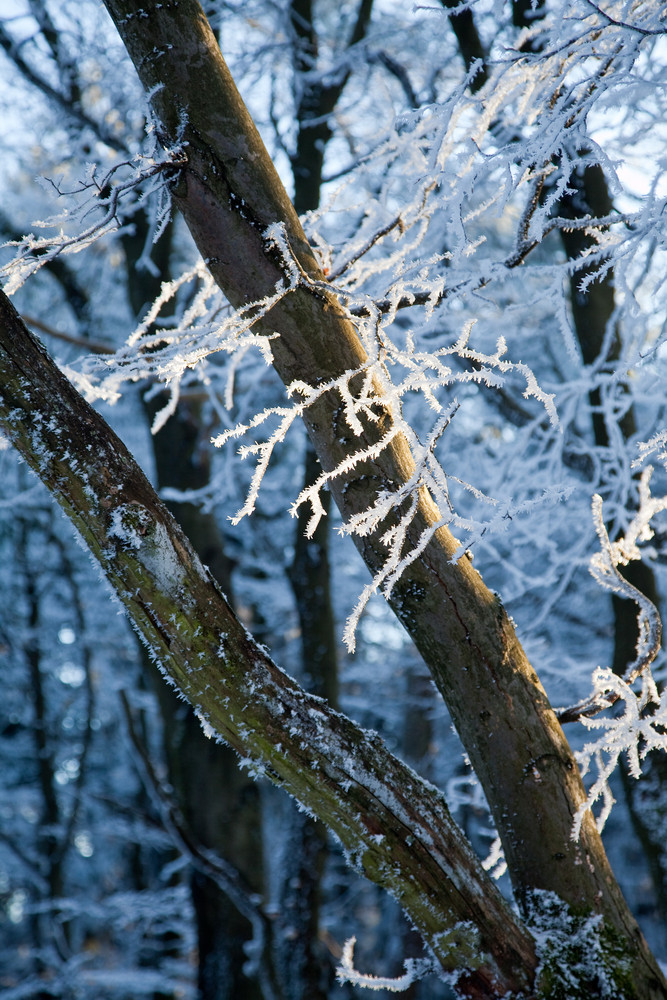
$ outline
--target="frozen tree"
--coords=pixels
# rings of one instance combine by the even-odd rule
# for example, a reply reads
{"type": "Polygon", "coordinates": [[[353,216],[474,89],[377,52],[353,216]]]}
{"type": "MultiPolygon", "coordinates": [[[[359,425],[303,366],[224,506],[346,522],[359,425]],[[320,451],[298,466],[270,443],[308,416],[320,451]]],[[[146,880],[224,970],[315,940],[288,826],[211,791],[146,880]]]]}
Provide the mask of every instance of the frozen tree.
{"type": "MultiPolygon", "coordinates": [[[[8,436],[55,494],[102,565],[156,661],[196,709],[206,729],[234,747],[251,769],[284,786],[335,832],[353,864],[395,895],[427,943],[436,965],[462,995],[665,996],[665,983],[610,873],[591,806],[608,793],[607,777],[624,752],[637,776],[647,750],[664,746],[663,703],[649,672],[661,646],[656,606],[617,570],[638,559],[664,506],[635,471],[649,459],[665,462],[659,380],[662,362],[662,158],[641,205],[633,202],[616,170],[614,141],[628,142],[661,117],[664,26],[659,5],[564,3],[541,9],[516,5],[514,25],[479,4],[453,8],[452,19],[469,75],[441,88],[434,77],[412,81],[394,52],[375,51],[368,73],[383,65],[411,106],[368,143],[346,125],[353,174],[307,222],[309,242],[196,3],[138,5],[111,1],[107,5],[149,97],[156,146],[151,157],[118,166],[80,188],[103,212],[76,232],[22,241],[6,286],[11,293],[44,264],[83,247],[118,224],[123,201],[148,184],[162,197],[156,229],[164,228],[168,195],[187,222],[202,258],[182,279],[164,285],[155,305],[111,362],[84,361],[65,372],[90,399],[113,400],[129,381],[161,379],[170,393],[153,425],[162,428],[188,386],[201,385],[225,428],[216,438],[219,445],[246,438],[241,453],[257,462],[236,522],[255,508],[263,476],[287,432],[302,418],[321,466],[294,501],[312,535],[327,512],[322,493],[329,489],[372,575],[345,629],[349,648],[370,595],[382,592],[418,647],[445,701],[490,806],[520,914],[512,913],[454,825],[440,795],[388,754],[381,744],[283,675],[251,639],[119,441],[34,345],[9,303],[3,302],[2,417],[8,436]],[[596,530],[603,556],[593,565],[599,580],[640,605],[635,650],[619,675],[597,670],[591,694],[568,676],[578,704],[554,712],[503,606],[471,564],[471,551],[517,605],[546,620],[589,556],[596,530]],[[255,349],[287,386],[287,398],[231,417],[246,355],[255,349]],[[587,356],[581,315],[612,272],[615,299],[597,312],[602,338],[587,356]],[[605,170],[617,204],[582,200],[587,180],[605,170]],[[577,758],[558,723],[581,719],[593,734],[577,758]],[[177,303],[173,322],[159,325],[163,310],[188,283],[195,291],[177,303]],[[599,774],[586,792],[577,763],[599,762],[599,774]],[[497,442],[479,433],[497,428],[489,412],[506,419],[497,442]],[[499,23],[503,31],[485,47],[484,32],[499,23]],[[617,139],[601,142],[611,117],[617,139]]],[[[361,985],[410,986],[421,964],[392,985],[355,972],[349,945],[340,976],[361,985]]],[[[348,78],[345,59],[317,71],[329,88],[348,78]]]]}

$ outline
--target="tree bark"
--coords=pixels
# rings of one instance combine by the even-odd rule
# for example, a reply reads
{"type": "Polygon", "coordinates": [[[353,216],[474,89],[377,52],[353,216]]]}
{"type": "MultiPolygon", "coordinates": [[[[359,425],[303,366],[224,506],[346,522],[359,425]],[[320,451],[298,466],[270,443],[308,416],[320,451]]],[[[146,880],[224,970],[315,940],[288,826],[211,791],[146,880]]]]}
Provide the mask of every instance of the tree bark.
{"type": "Polygon", "coordinates": [[[536,963],[533,941],[490,880],[449,814],[442,796],[390,754],[376,735],[364,732],[317,697],[307,694],[272,662],[263,648],[256,645],[121,441],[74,389],[26,328],[8,299],[0,293],[0,426],[66,512],[102,568],[143,641],[166,677],[194,707],[201,721],[239,752],[247,766],[285,788],[333,830],[354,866],[396,896],[444,969],[459,969],[458,988],[473,998],[496,998],[510,993],[531,995],[536,963]]]}
{"type": "MultiPolygon", "coordinates": [[[[590,812],[584,818],[578,844],[571,840],[573,817],[586,798],[575,760],[538,679],[497,596],[488,590],[466,556],[452,562],[460,543],[442,526],[395,586],[390,603],[412,637],[434,676],[488,799],[502,841],[517,898],[524,906],[534,889],[552,890],[576,911],[602,915],[626,943],[636,978],[648,995],[662,995],[663,979],[614,880],[590,812]]],[[[353,325],[334,296],[322,288],[324,278],[303,233],[297,217],[227,69],[201,8],[192,0],[173,5],[107,0],[107,5],[147,91],[167,141],[186,140],[188,161],[172,193],[216,281],[236,308],[260,300],[287,280],[284,262],[264,235],[271,224],[281,223],[305,278],[261,319],[261,330],[280,335],[271,342],[275,367],[286,385],[298,378],[314,387],[363,368],[367,360],[353,325]]],[[[303,419],[325,470],[332,471],[356,449],[374,444],[391,429],[391,416],[378,391],[374,417],[356,437],[340,418],[340,396],[333,390],[309,407],[303,419]]],[[[380,488],[394,490],[411,477],[415,466],[405,439],[397,434],[376,457],[333,480],[333,496],[346,519],[370,506],[380,488]]],[[[417,515],[408,534],[407,547],[416,547],[424,532],[440,523],[440,515],[428,493],[422,491],[417,515]]],[[[357,545],[374,573],[383,565],[386,554],[377,537],[365,537],[357,545]]]]}

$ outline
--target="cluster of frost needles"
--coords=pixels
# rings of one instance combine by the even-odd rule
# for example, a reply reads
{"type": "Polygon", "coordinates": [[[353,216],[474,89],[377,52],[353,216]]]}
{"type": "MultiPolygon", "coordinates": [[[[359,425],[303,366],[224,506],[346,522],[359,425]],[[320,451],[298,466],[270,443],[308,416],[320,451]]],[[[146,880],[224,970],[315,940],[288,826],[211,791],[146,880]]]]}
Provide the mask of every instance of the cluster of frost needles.
{"type": "MultiPolygon", "coordinates": [[[[102,174],[96,164],[89,164],[84,175],[70,191],[54,181],[45,182],[47,186],[52,186],[58,195],[68,200],[68,207],[56,216],[32,222],[36,228],[54,231],[40,238],[31,233],[5,245],[16,248],[16,256],[2,271],[8,276],[4,288],[6,294],[13,295],[30,276],[62,255],[77,254],[99,240],[119,231],[136,208],[144,203],[151,204],[154,221],[152,238],[155,243],[163,233],[171,214],[169,182],[185,162],[185,153],[180,145],[154,155],[137,154],[134,159],[117,162],[102,174]]],[[[143,260],[150,266],[148,254],[144,253],[143,260]]]]}
{"type": "MultiPolygon", "coordinates": [[[[667,496],[653,497],[649,489],[653,468],[648,465],[641,474],[639,507],[624,535],[615,541],[610,541],[602,515],[602,503],[599,495],[593,498],[593,513],[601,549],[591,560],[591,573],[600,585],[618,595],[635,601],[638,607],[638,634],[635,660],[628,665],[623,677],[608,668],[597,667],[593,674],[593,691],[590,698],[564,713],[580,720],[587,729],[597,735],[576,754],[584,777],[594,761],[597,771],[597,776],[575,818],[572,838],[578,838],[584,813],[602,799],[602,807],[596,819],[598,828],[602,829],[615,801],[608,783],[623,754],[626,758],[630,775],[639,779],[642,760],[654,749],[667,750],[667,692],[658,690],[651,668],[661,649],[662,627],[658,610],[650,600],[627,581],[618,568],[642,557],[638,542],[648,542],[653,538],[652,519],[667,508],[667,496]],[[641,683],[638,691],[632,686],[637,679],[641,683]],[[606,711],[614,706],[615,712],[606,711]]],[[[644,457],[652,451],[663,452],[667,433],[663,432],[642,447],[644,457]]]]}

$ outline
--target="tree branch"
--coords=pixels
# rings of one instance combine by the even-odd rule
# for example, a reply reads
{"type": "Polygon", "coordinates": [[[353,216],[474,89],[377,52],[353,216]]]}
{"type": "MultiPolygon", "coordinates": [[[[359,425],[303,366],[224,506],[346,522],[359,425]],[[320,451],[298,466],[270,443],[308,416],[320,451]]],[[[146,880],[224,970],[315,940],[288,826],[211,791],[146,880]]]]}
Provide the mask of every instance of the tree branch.
{"type": "Polygon", "coordinates": [[[113,134],[100,123],[91,118],[82,110],[80,106],[53,86],[33,69],[20,53],[18,44],[0,23],[0,46],[28,82],[39,90],[48,98],[75,124],[79,127],[90,128],[94,135],[101,141],[114,148],[122,148],[129,151],[127,146],[117,135],[113,134]]]}
{"type": "Polygon", "coordinates": [[[441,795],[388,752],[378,736],[364,732],[317,697],[307,694],[272,662],[262,647],[256,645],[121,441],[67,381],[26,328],[8,299],[0,293],[0,423],[19,451],[66,511],[106,574],[137,631],[164,674],[192,704],[208,732],[219,735],[243,757],[245,764],[289,791],[338,835],[352,864],[395,895],[445,969],[463,969],[459,982],[472,996],[490,998],[530,987],[536,966],[533,942],[498,892],[451,818],[441,795]],[[471,941],[454,929],[463,922],[475,925],[471,941]]]}
{"type": "Polygon", "coordinates": [[[57,330],[49,325],[34,317],[23,314],[22,318],[29,327],[33,327],[53,338],[61,341],[81,348],[90,353],[106,355],[110,355],[115,353],[115,349],[111,346],[94,341],[91,341],[84,337],[80,337],[57,330]]]}

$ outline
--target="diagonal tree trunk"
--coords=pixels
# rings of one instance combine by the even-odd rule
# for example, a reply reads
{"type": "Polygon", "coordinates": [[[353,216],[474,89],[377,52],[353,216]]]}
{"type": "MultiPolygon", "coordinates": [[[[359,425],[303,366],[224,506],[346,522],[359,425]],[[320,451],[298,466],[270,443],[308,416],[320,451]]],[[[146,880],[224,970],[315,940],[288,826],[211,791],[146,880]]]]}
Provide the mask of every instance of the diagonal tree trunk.
{"type": "MultiPolygon", "coordinates": [[[[9,300],[0,292],[0,426],[61,505],[102,568],[145,644],[165,675],[192,704],[201,720],[235,749],[249,766],[285,788],[323,820],[341,841],[350,861],[372,880],[394,893],[445,970],[460,970],[454,977],[460,990],[470,998],[496,998],[511,994],[532,996],[537,962],[532,939],[484,871],[448,812],[442,795],[389,753],[376,735],[367,733],[316,697],[308,694],[273,664],[265,650],[254,642],[121,441],[74,389],[25,327],[9,300]]],[[[645,997],[658,997],[658,978],[645,997]]]]}
{"type": "MultiPolygon", "coordinates": [[[[365,829],[363,861],[370,869],[383,847],[358,815],[347,816],[326,781],[335,763],[348,782],[350,751],[359,737],[337,717],[310,701],[311,714],[298,711],[307,702],[233,623],[186,544],[134,470],[128,455],[79,401],[39,351],[35,352],[14,312],[3,304],[3,422],[12,438],[66,506],[141,628],[195,703],[203,706],[206,684],[217,686],[205,699],[212,720],[234,745],[271,759],[272,769],[318,807],[349,843],[365,829]],[[287,711],[311,735],[307,760],[280,720],[287,711]],[[326,754],[315,753],[322,730],[315,721],[317,710],[326,720],[326,754]],[[195,606],[201,612],[199,633],[187,627],[195,606]],[[256,703],[257,688],[282,700],[256,703]],[[290,753],[275,754],[277,735],[290,753]],[[344,728],[347,743],[335,739],[344,728]]],[[[457,542],[442,528],[398,589],[397,611],[414,634],[444,692],[494,808],[520,899],[536,887],[558,888],[571,906],[604,915],[608,933],[617,935],[619,961],[629,960],[639,996],[663,996],[666,987],[619,894],[591,822],[585,822],[583,841],[577,848],[568,842],[572,815],[583,796],[566,742],[503,611],[464,558],[451,564],[457,542]]],[[[168,82],[154,97],[167,134],[177,135],[177,116],[187,109],[188,163],[175,194],[203,250],[210,249],[209,264],[236,304],[274,287],[284,265],[263,238],[268,222],[283,221],[306,276],[320,274],[208,32],[201,10],[187,0],[174,7],[109,3],[146,83],[168,82]]],[[[275,344],[275,363],[284,378],[296,370],[311,381],[357,367],[364,357],[353,331],[332,296],[305,281],[275,306],[264,326],[282,334],[275,344]]],[[[397,438],[366,466],[337,484],[337,500],[347,514],[366,504],[372,492],[360,473],[388,487],[409,477],[413,466],[405,441],[397,438]]],[[[511,978],[499,952],[503,919],[511,916],[485,888],[485,906],[472,911],[475,923],[484,928],[484,948],[496,962],[473,976],[478,996],[500,988],[511,978]]],[[[338,437],[333,392],[311,407],[306,421],[325,468],[335,468],[350,442],[338,437]]],[[[427,889],[426,871],[433,873],[433,852],[394,840],[393,868],[381,876],[396,887],[398,856],[405,866],[419,852],[421,883],[401,899],[409,910],[427,889]]],[[[382,830],[392,826],[383,788],[395,769],[385,758],[365,787],[382,800],[371,812],[367,797],[359,815],[379,817],[382,830]]],[[[447,914],[434,915],[420,913],[419,926],[444,960],[443,943],[433,929],[447,926],[447,914]]],[[[380,397],[375,416],[360,438],[370,442],[390,420],[380,397]]],[[[369,564],[376,568],[384,553],[372,537],[361,546],[369,564]]],[[[421,525],[438,522],[431,499],[421,496],[421,525]]],[[[462,901],[452,892],[449,915],[461,912],[462,901]]],[[[418,790],[403,770],[399,776],[415,798],[418,790]]],[[[462,856],[445,821],[453,858],[462,856]]]]}
{"type": "MultiPolygon", "coordinates": [[[[575,760],[537,677],[497,596],[488,590],[466,556],[452,562],[460,545],[446,528],[440,527],[394,588],[391,602],[432,672],[486,794],[503,844],[517,898],[524,907],[535,889],[552,890],[576,911],[600,914],[630,950],[634,977],[650,992],[663,990],[661,975],[616,884],[590,813],[584,816],[579,843],[571,842],[572,821],[585,797],[575,760]]],[[[264,235],[271,224],[281,223],[304,279],[278,302],[261,322],[261,328],[280,335],[271,342],[275,367],[286,385],[298,378],[314,387],[363,366],[367,360],[355,331],[335,297],[322,288],[323,277],[288,198],[229,73],[203,12],[195,0],[183,0],[177,7],[108,0],[107,5],[152,102],[167,141],[187,141],[187,162],[172,193],[213,275],[233,306],[259,301],[288,280],[283,259],[264,235]]],[[[397,434],[375,458],[334,480],[333,493],[345,519],[367,508],[381,487],[392,490],[411,477],[415,466],[406,440],[397,434]]],[[[325,470],[335,470],[353,449],[375,444],[391,427],[390,411],[378,393],[374,418],[353,441],[340,425],[338,394],[332,390],[309,407],[303,419],[325,470]]],[[[440,522],[440,514],[424,490],[406,543],[411,547],[440,522]]],[[[385,553],[376,535],[358,540],[361,553],[373,572],[383,566],[385,553]]]]}

